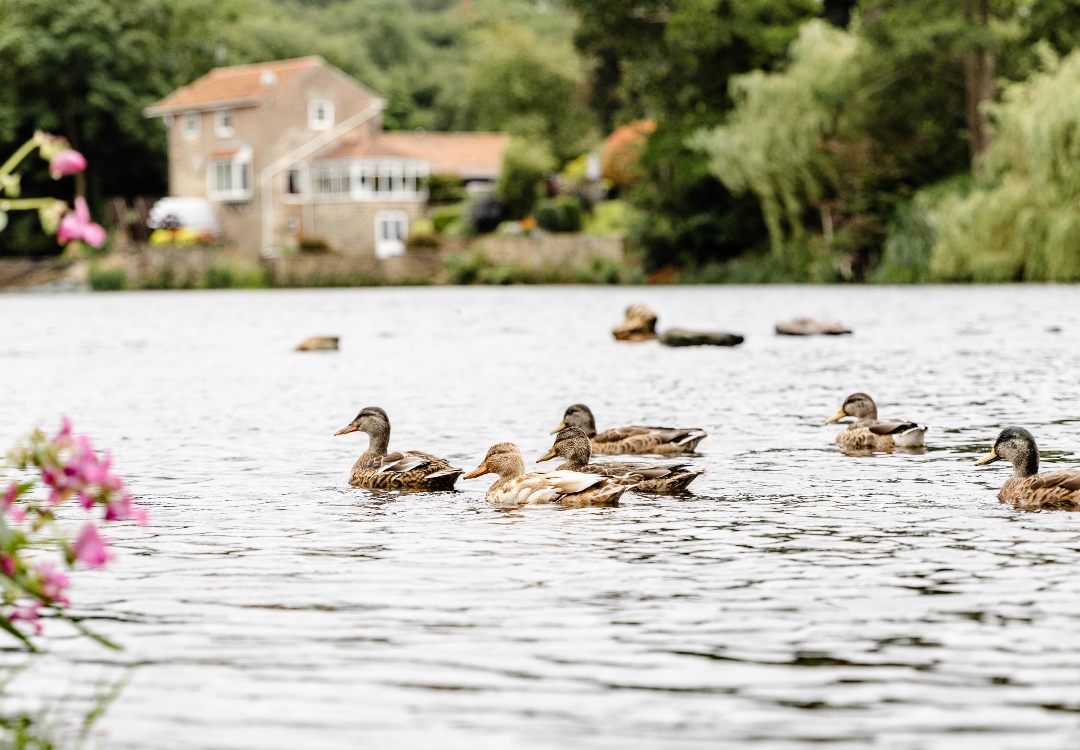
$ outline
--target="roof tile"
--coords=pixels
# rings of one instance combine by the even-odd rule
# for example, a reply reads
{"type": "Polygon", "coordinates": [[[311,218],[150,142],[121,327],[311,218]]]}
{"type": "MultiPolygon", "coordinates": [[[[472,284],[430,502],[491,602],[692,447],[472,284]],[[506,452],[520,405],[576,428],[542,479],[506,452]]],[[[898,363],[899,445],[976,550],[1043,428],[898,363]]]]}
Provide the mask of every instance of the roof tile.
{"type": "Polygon", "coordinates": [[[275,83],[279,83],[300,72],[325,63],[319,55],[272,62],[217,68],[188,85],[181,88],[149,107],[147,112],[156,115],[185,110],[208,108],[215,105],[250,100],[255,103],[263,97],[275,83]],[[274,75],[273,82],[269,82],[263,77],[268,71],[274,75]]]}

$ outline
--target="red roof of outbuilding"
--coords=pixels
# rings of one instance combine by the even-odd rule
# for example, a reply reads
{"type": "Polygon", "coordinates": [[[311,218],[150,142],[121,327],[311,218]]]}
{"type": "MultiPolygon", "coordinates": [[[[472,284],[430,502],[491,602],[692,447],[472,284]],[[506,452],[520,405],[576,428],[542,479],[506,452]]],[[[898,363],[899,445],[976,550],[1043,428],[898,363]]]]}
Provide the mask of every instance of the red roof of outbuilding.
{"type": "Polygon", "coordinates": [[[335,150],[323,157],[327,159],[366,158],[399,158],[420,160],[428,163],[432,174],[453,174],[468,179],[493,179],[498,176],[504,151],[511,137],[504,133],[476,132],[449,133],[445,132],[384,132],[372,139],[343,144],[335,150]]]}
{"type": "Polygon", "coordinates": [[[319,55],[301,58],[212,69],[212,71],[147,108],[147,114],[157,115],[186,110],[203,109],[226,104],[257,104],[272,86],[302,71],[323,65],[323,60],[319,55]],[[263,76],[272,72],[272,79],[268,76],[263,76]]]}

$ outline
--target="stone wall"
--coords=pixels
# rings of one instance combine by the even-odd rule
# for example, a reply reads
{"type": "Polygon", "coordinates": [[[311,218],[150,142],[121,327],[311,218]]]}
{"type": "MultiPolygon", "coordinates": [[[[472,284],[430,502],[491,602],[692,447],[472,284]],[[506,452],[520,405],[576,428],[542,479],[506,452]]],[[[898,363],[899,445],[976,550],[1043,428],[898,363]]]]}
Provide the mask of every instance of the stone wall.
{"type": "Polygon", "coordinates": [[[481,249],[493,263],[508,264],[537,269],[545,267],[582,267],[597,258],[619,262],[623,261],[623,239],[616,237],[598,237],[579,234],[563,234],[536,233],[527,237],[505,236],[488,236],[477,239],[468,246],[447,247],[447,252],[459,252],[469,249],[481,249]]]}

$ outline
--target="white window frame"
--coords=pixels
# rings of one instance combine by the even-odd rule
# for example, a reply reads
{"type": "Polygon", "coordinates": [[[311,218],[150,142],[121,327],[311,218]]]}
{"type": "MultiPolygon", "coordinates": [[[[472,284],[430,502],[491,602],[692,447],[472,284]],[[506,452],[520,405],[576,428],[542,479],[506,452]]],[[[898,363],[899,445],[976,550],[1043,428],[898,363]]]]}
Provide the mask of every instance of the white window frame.
{"type": "Polygon", "coordinates": [[[245,148],[230,158],[218,159],[213,159],[208,162],[206,170],[207,180],[207,193],[210,199],[222,202],[237,202],[250,200],[253,194],[252,185],[253,179],[250,149],[245,148]],[[219,185],[218,180],[219,169],[227,172],[229,179],[229,185],[223,188],[219,185]]]}
{"type": "Polygon", "coordinates": [[[232,136],[235,133],[233,109],[220,109],[214,111],[214,127],[215,135],[220,138],[232,136]]]}
{"type": "Polygon", "coordinates": [[[382,260],[404,254],[409,228],[409,218],[407,212],[400,210],[384,210],[376,212],[374,221],[375,241],[375,257],[382,260]],[[389,233],[385,231],[390,226],[394,227],[396,237],[383,236],[389,233]]]}
{"type": "Polygon", "coordinates": [[[181,132],[184,139],[189,141],[198,139],[201,127],[201,114],[197,111],[189,111],[183,113],[181,117],[181,132]]]}
{"type": "Polygon", "coordinates": [[[422,161],[363,160],[354,162],[352,166],[352,199],[359,201],[367,200],[382,201],[390,200],[411,201],[427,200],[427,193],[422,181],[429,176],[429,165],[422,161]]]}
{"type": "Polygon", "coordinates": [[[331,100],[325,99],[311,99],[308,105],[308,125],[311,130],[316,131],[323,131],[328,130],[333,127],[335,120],[335,111],[334,104],[331,100]],[[321,106],[323,116],[321,119],[317,117],[321,106]]]}

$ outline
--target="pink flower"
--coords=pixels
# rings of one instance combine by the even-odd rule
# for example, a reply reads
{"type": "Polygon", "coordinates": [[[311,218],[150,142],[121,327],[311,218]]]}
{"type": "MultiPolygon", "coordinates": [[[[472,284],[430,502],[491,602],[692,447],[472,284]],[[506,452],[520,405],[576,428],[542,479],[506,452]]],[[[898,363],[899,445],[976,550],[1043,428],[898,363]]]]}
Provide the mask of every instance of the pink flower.
{"type": "Polygon", "coordinates": [[[106,512],[104,517],[106,521],[136,520],[140,525],[145,525],[148,523],[148,514],[146,510],[134,503],[133,498],[130,494],[125,494],[121,498],[109,502],[106,507],[106,512]]]}
{"type": "Polygon", "coordinates": [[[40,634],[42,630],[39,613],[40,604],[36,602],[35,603],[15,607],[13,611],[8,616],[8,620],[12,622],[21,620],[31,624],[36,634],[40,634]]]}
{"type": "Polygon", "coordinates": [[[0,570],[9,578],[13,577],[16,571],[16,563],[14,559],[8,555],[0,556],[0,570]]]}
{"type": "Polygon", "coordinates": [[[106,235],[105,230],[99,225],[90,221],[89,209],[85,199],[80,196],[75,198],[75,209],[61,220],[57,233],[57,241],[62,244],[75,240],[82,240],[95,247],[100,247],[104,242],[106,235]]]}
{"type": "Polygon", "coordinates": [[[0,510],[7,513],[11,508],[18,495],[18,488],[16,483],[12,481],[0,500],[0,510]]]}
{"type": "Polygon", "coordinates": [[[69,578],[50,561],[46,561],[37,566],[37,571],[41,579],[40,587],[42,592],[48,600],[60,603],[65,606],[69,606],[69,602],[64,595],[64,591],[70,584],[69,578]]]}
{"type": "Polygon", "coordinates": [[[49,165],[50,174],[55,180],[65,175],[73,174],[85,170],[87,166],[87,161],[81,153],[69,148],[61,150],[51,157],[49,165]]]}
{"type": "Polygon", "coordinates": [[[112,557],[107,548],[107,541],[100,536],[94,524],[88,522],[75,541],[73,547],[76,560],[83,563],[92,569],[105,565],[112,557]]]}

